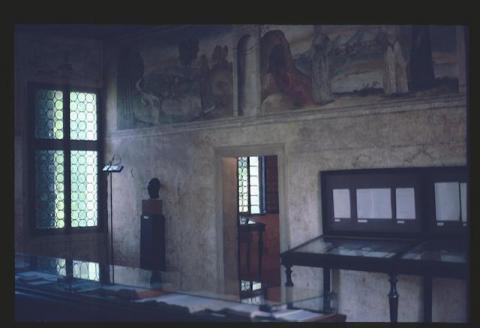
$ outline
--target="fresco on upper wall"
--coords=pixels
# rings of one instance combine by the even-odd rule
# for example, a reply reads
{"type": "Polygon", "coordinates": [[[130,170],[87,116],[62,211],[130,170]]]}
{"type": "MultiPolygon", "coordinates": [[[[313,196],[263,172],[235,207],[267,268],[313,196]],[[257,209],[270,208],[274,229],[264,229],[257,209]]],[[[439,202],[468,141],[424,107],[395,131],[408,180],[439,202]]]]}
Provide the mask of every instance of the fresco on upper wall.
{"type": "Polygon", "coordinates": [[[423,26],[417,27],[405,26],[343,25],[307,26],[283,25],[264,25],[262,29],[260,43],[262,98],[262,112],[268,112],[315,107],[335,102],[344,104],[357,102],[359,97],[411,95],[416,92],[439,88],[445,91],[455,91],[457,83],[456,52],[455,26],[423,26]]]}
{"type": "Polygon", "coordinates": [[[139,42],[122,46],[119,53],[118,62],[117,90],[118,128],[122,129],[153,126],[168,123],[188,122],[233,116],[233,75],[231,41],[228,37],[228,27],[197,27],[184,29],[172,34],[153,36],[139,42]]]}
{"type": "Polygon", "coordinates": [[[434,73],[436,79],[447,79],[453,80],[458,78],[457,65],[457,51],[456,28],[455,26],[430,26],[430,36],[432,56],[433,61],[434,73]]]}
{"type": "MultiPolygon", "coordinates": [[[[259,25],[260,35],[260,69],[261,113],[309,108],[350,106],[362,103],[367,104],[398,96],[438,95],[447,92],[456,92],[458,87],[456,26],[368,25],[259,25]]],[[[141,40],[126,42],[119,49],[117,76],[118,129],[154,126],[163,124],[214,119],[234,116],[233,99],[234,95],[233,82],[233,26],[188,26],[180,28],[175,32],[144,36],[141,40]]]]}

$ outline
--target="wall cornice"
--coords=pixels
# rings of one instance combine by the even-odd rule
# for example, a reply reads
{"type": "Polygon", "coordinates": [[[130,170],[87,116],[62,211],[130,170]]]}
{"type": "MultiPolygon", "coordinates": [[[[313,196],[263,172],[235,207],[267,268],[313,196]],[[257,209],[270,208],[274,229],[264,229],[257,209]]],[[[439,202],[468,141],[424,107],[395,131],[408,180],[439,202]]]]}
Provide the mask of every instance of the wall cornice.
{"type": "Polygon", "coordinates": [[[384,100],[374,103],[324,108],[313,107],[308,109],[296,110],[246,117],[232,117],[207,121],[200,121],[162,125],[153,127],[121,130],[107,132],[106,139],[119,138],[152,137],[171,134],[186,133],[195,131],[215,129],[238,128],[263,125],[287,123],[316,120],[322,120],[371,115],[382,115],[394,113],[451,108],[466,108],[468,102],[464,94],[450,94],[441,96],[406,97],[388,100],[384,100]]]}

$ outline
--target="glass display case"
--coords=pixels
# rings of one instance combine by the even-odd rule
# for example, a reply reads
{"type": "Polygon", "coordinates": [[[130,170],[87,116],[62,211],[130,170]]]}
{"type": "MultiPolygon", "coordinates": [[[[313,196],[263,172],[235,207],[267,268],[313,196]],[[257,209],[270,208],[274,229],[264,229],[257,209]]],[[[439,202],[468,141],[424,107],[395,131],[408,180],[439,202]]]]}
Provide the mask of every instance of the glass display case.
{"type": "Polygon", "coordinates": [[[402,255],[401,259],[407,260],[428,261],[432,261],[450,263],[460,263],[467,264],[466,251],[467,247],[464,243],[460,243],[453,241],[446,242],[442,240],[431,240],[422,243],[416,247],[408,251],[402,255]]]}
{"type": "MultiPolygon", "coordinates": [[[[169,273],[165,271],[155,272],[138,268],[59,258],[16,254],[15,261],[15,289],[17,297],[40,297],[45,300],[37,304],[38,312],[50,313],[49,318],[55,318],[55,311],[66,313],[61,307],[69,303],[79,313],[87,313],[85,306],[90,308],[95,307],[99,313],[93,314],[92,320],[148,320],[198,320],[297,321],[319,320],[335,313],[334,309],[324,310],[321,292],[311,289],[303,289],[295,287],[281,287],[263,288],[262,293],[253,297],[243,298],[239,294],[231,294],[205,289],[188,290],[181,287],[182,283],[173,279],[164,279],[169,273]]],[[[75,320],[80,319],[72,314],[71,319],[75,320]]]]}
{"type": "Polygon", "coordinates": [[[325,255],[355,256],[369,258],[379,258],[388,259],[392,258],[400,252],[413,246],[415,242],[411,240],[382,239],[378,238],[353,238],[336,236],[336,237],[321,236],[312,240],[305,244],[291,250],[292,252],[325,255]]]}
{"type": "Polygon", "coordinates": [[[323,268],[324,299],[327,306],[330,293],[330,270],[338,269],[386,273],[390,284],[388,298],[391,322],[397,322],[399,296],[396,287],[398,274],[410,274],[422,276],[424,321],[431,322],[432,316],[432,279],[436,277],[466,279],[468,275],[468,260],[467,256],[469,224],[468,189],[468,174],[466,166],[440,166],[428,167],[380,168],[324,171],[320,172],[323,235],[308,241],[281,254],[282,263],[285,267],[287,285],[294,286],[291,278],[293,266],[302,266],[323,268]]]}
{"type": "Polygon", "coordinates": [[[398,310],[397,275],[402,274],[423,275],[423,288],[424,320],[430,322],[432,311],[432,278],[437,277],[460,279],[466,279],[468,274],[467,245],[466,239],[453,238],[447,239],[443,238],[426,240],[389,238],[390,239],[342,236],[327,236],[323,235],[313,239],[281,254],[282,262],[286,269],[286,281],[289,286],[293,286],[291,275],[293,266],[303,266],[323,268],[324,300],[324,309],[329,307],[330,287],[330,269],[340,269],[384,273],[388,275],[390,284],[389,300],[391,321],[396,321],[398,310]]]}
{"type": "Polygon", "coordinates": [[[402,254],[397,261],[397,271],[401,273],[422,275],[440,277],[446,277],[464,279],[467,277],[468,269],[467,252],[468,246],[465,240],[452,239],[448,240],[442,239],[435,239],[423,242],[402,254]]]}

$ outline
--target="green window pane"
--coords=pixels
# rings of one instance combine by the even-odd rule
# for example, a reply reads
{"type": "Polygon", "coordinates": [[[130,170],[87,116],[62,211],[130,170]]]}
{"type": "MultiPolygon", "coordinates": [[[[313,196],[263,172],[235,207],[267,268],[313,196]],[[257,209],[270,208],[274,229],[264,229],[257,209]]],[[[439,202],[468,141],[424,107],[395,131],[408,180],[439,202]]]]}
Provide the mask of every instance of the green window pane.
{"type": "Polygon", "coordinates": [[[238,208],[239,212],[248,212],[248,175],[247,166],[248,164],[247,157],[239,157],[238,160],[238,208]]]}
{"type": "Polygon", "coordinates": [[[34,102],[35,126],[35,137],[43,139],[63,139],[64,134],[63,129],[63,92],[58,90],[51,90],[41,89],[36,91],[34,102]]]}
{"type": "Polygon", "coordinates": [[[74,92],[70,92],[70,136],[72,140],[97,140],[97,118],[96,95],[92,93],[74,92]]]}
{"type": "Polygon", "coordinates": [[[89,227],[97,225],[97,151],[71,151],[71,221],[72,227],[89,227]]]}
{"type": "Polygon", "coordinates": [[[39,196],[36,197],[35,204],[36,208],[35,213],[35,218],[36,226],[41,229],[58,228],[64,228],[64,173],[63,171],[64,157],[63,151],[47,150],[35,151],[35,194],[39,196]]]}
{"type": "Polygon", "coordinates": [[[250,211],[252,214],[256,214],[260,213],[260,201],[259,196],[260,192],[259,169],[259,156],[253,156],[249,158],[250,186],[250,211]]]}

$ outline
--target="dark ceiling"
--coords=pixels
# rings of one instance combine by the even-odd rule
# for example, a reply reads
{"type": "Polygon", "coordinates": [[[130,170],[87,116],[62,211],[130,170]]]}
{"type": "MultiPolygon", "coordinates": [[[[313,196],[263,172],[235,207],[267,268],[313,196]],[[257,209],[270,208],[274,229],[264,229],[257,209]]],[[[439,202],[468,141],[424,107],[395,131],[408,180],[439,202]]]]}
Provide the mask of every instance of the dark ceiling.
{"type": "Polygon", "coordinates": [[[15,25],[15,31],[19,31],[42,35],[46,35],[70,37],[75,37],[90,38],[102,40],[131,36],[160,30],[165,32],[178,30],[186,25],[177,25],[125,25],[77,24],[28,24],[15,25]]]}

